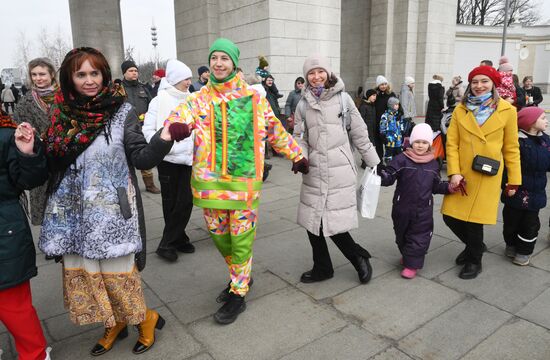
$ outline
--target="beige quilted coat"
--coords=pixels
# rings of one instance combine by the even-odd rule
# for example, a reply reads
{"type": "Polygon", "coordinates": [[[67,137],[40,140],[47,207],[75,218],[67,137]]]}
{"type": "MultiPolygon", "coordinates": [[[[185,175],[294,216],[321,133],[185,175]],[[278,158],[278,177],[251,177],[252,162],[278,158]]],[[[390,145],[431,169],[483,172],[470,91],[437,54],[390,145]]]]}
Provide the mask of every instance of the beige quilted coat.
{"type": "Polygon", "coordinates": [[[294,137],[302,148],[304,156],[309,160],[309,173],[303,176],[297,220],[299,224],[317,236],[322,222],[324,235],[329,236],[346,232],[358,226],[356,194],[357,169],[342,119],[339,93],[343,92],[344,103],[350,106],[351,126],[349,133],[353,144],[369,167],[377,165],[380,161],[374,146],[369,140],[367,127],[349,95],[344,90],[344,83],[340,78],[334,87],[324,90],[320,97],[316,98],[306,87],[302,98],[308,103],[301,105],[304,111],[296,111],[294,137]]]}

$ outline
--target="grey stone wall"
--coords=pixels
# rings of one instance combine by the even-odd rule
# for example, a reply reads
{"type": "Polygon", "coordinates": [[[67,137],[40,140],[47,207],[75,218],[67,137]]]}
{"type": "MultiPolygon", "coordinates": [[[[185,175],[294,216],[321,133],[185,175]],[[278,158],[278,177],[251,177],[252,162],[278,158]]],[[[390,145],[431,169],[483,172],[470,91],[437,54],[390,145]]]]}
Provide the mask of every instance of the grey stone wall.
{"type": "Polygon", "coordinates": [[[105,55],[111,67],[113,78],[121,77],[121,73],[120,66],[123,60],[124,51],[120,5],[120,1],[106,0],[96,0],[92,1],[82,0],[69,0],[73,43],[73,47],[80,47],[85,46],[97,48],[105,55]]]}
{"type": "MultiPolygon", "coordinates": [[[[340,34],[341,0],[311,0],[307,1],[291,0],[236,0],[232,1],[212,0],[201,2],[190,0],[175,0],[176,31],[178,58],[191,67],[194,72],[198,66],[206,64],[210,44],[219,36],[229,38],[239,46],[241,53],[239,65],[245,73],[253,73],[258,65],[258,56],[263,55],[267,58],[278,88],[286,95],[292,90],[295,78],[302,75],[302,66],[306,57],[313,53],[320,53],[329,57],[334,72],[340,73],[340,34]]],[[[280,101],[282,107],[286,97],[280,101]]]]}

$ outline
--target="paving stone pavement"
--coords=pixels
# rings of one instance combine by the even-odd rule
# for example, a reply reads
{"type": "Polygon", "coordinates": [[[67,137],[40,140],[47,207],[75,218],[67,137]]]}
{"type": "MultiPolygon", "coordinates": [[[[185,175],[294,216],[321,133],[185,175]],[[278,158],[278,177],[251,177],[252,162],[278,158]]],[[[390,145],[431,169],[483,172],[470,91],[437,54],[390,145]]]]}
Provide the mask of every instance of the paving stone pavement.
{"type": "MultiPolygon", "coordinates": [[[[143,359],[211,360],[232,359],[375,359],[379,360],[418,359],[550,359],[550,248],[547,240],[549,209],[541,211],[542,229],[531,265],[524,267],[515,266],[503,255],[502,224],[484,227],[489,252],[484,256],[483,271],[477,279],[467,281],[457,278],[459,268],[453,261],[463,247],[443,223],[439,212],[442,196],[436,196],[434,236],[424,269],[414,281],[400,278],[399,253],[394,243],[390,213],[393,188],[383,188],[376,219],[360,219],[360,225],[351,235],[373,254],[374,277],[368,285],[360,285],[355,270],[329,239],[329,246],[335,268],[335,278],[316,284],[299,283],[300,274],[311,267],[311,249],[305,232],[295,221],[301,176],[290,173],[290,163],[279,158],[270,159],[274,166],[263,190],[253,268],[255,283],[247,298],[248,309],[232,325],[220,326],[211,318],[219,306],[214,299],[228,281],[227,269],[205,230],[201,209],[194,208],[188,231],[196,249],[195,254],[182,254],[176,264],[168,264],[153,253],[162,235],[163,224],[160,195],[143,193],[147,221],[148,261],[142,276],[148,306],[157,310],[167,321],[167,326],[157,333],[157,343],[150,351],[136,358],[143,359]]],[[[61,267],[38,254],[39,276],[32,281],[34,302],[50,345],[53,359],[90,359],[89,350],[102,334],[101,325],[80,327],[71,323],[62,302],[61,267]]],[[[138,333],[130,328],[130,336],[116,344],[102,359],[134,359],[131,349],[138,333]]],[[[1,360],[15,359],[15,348],[5,328],[0,325],[0,348],[4,350],[1,360]]],[[[35,238],[39,228],[34,228],[35,238]]]]}

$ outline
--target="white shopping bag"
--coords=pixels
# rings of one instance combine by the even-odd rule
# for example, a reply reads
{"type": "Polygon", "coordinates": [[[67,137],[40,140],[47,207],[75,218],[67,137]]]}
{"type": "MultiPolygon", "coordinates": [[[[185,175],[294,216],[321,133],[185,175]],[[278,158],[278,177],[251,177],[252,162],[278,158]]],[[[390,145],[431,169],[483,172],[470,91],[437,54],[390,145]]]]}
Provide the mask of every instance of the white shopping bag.
{"type": "Polygon", "coordinates": [[[381,177],[376,172],[376,166],[371,170],[366,170],[361,180],[360,185],[357,190],[357,202],[358,210],[363,218],[374,219],[377,206],[381,185],[381,177]]]}

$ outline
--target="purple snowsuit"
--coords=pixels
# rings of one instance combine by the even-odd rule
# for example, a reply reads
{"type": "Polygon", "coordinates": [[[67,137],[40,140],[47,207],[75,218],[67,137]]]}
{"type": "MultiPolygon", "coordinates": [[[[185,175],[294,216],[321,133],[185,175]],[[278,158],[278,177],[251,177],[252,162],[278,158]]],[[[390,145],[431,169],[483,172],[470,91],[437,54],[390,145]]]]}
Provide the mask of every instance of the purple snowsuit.
{"type": "Polygon", "coordinates": [[[425,255],[429,247],[433,230],[433,194],[449,194],[448,182],[441,180],[437,161],[433,160],[426,163],[416,163],[402,153],[396,156],[384,170],[379,173],[382,179],[382,186],[391,186],[397,179],[397,184],[393,199],[392,216],[397,245],[403,257],[403,265],[408,268],[419,269],[423,267],[425,255]]]}

